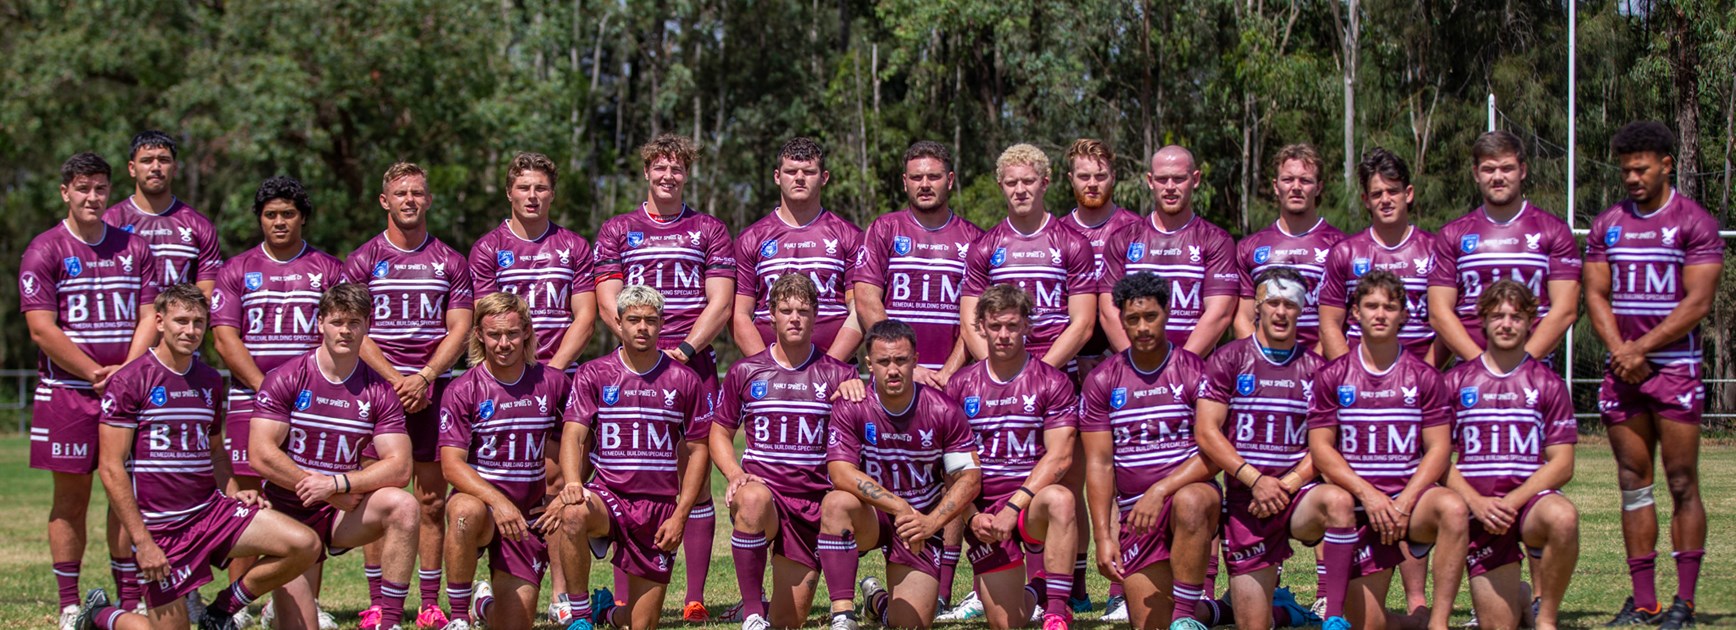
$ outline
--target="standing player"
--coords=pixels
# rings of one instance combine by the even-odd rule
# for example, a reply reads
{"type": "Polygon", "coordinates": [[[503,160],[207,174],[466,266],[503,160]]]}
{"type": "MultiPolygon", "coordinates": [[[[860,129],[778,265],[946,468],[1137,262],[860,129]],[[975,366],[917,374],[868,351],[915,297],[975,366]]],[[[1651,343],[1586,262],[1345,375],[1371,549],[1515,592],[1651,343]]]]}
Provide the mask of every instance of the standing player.
{"type": "Polygon", "coordinates": [[[171,191],[172,182],[178,170],[176,145],[168,135],[160,131],[148,130],[133,136],[127,169],[135,184],[135,192],[103,213],[103,222],[140,237],[149,243],[153,254],[162,266],[162,281],[165,286],[183,282],[195,282],[206,295],[210,295],[223,262],[215,228],[208,218],[180,200],[171,191]]]}
{"type": "Polygon", "coordinates": [[[959,302],[965,274],[965,261],[971,245],[984,231],[953,212],[947,204],[956,179],[949,149],[933,141],[919,141],[910,146],[904,155],[902,182],[909,203],[905,209],[877,217],[865,234],[863,244],[849,274],[860,323],[866,329],[891,317],[909,323],[917,336],[917,382],[939,388],[964,365],[967,358],[959,332],[959,302]]]}
{"type": "MultiPolygon", "coordinates": [[[[337,554],[383,540],[382,630],[396,630],[403,613],[418,532],[420,506],[402,487],[410,481],[411,443],[405,432],[403,410],[390,384],[360,360],[360,350],[367,336],[372,307],[366,287],[343,282],[325,291],[317,306],[321,346],[272,370],[258,391],[249,443],[253,467],[266,481],[263,494],[274,508],[312,528],[330,553],[337,554]],[[372,447],[378,458],[364,460],[363,453],[372,447]]],[[[304,628],[318,625],[315,597],[320,590],[322,563],[306,572],[306,579],[284,587],[272,601],[277,618],[300,619],[304,628]]]]}
{"type": "Polygon", "coordinates": [[[1622,530],[1635,594],[1611,624],[1659,623],[1671,629],[1693,625],[1695,588],[1705,550],[1706,514],[1698,484],[1698,453],[1705,394],[1702,378],[1703,344],[1698,326],[1708,315],[1723,267],[1724,247],[1716,220],[1694,201],[1677,193],[1669,183],[1673,167],[1674,138],[1663,124],[1649,121],[1626,124],[1611,141],[1630,198],[1602,212],[1592,224],[1585,260],[1586,304],[1596,333],[1610,351],[1598,401],[1617,463],[1622,497],[1622,530]],[[1653,498],[1653,452],[1659,450],[1673,505],[1671,534],[1679,584],[1675,603],[1665,612],[1656,596],[1654,576],[1657,521],[1653,498]]]}
{"type": "Polygon", "coordinates": [[[853,599],[860,554],[879,547],[885,555],[889,592],[874,576],[861,580],[864,604],[884,626],[904,628],[927,628],[932,625],[937,601],[942,527],[960,516],[981,488],[981,473],[969,427],[958,405],[937,389],[913,382],[916,360],[914,331],[905,323],[889,319],[870,328],[865,343],[873,391],[862,401],[841,401],[833,408],[826,465],[833,488],[822,501],[818,556],[830,590],[832,630],[853,630],[859,626],[853,599]]]}
{"type": "MultiPolygon", "coordinates": [[[[1142,220],[1138,214],[1121,207],[1113,201],[1116,178],[1114,153],[1106,144],[1096,139],[1082,138],[1074,141],[1065,155],[1068,171],[1067,176],[1077,206],[1066,217],[1071,220],[1070,226],[1087,238],[1092,249],[1094,261],[1094,275],[1102,277],[1105,267],[1105,249],[1110,236],[1118,232],[1136,227],[1142,220]]],[[[1080,373],[1087,374],[1104,358],[1113,352],[1102,328],[1094,327],[1093,334],[1079,354],[1080,373]]],[[[1083,580],[1074,584],[1079,597],[1084,599],[1083,580]]],[[[1086,529],[1089,525],[1081,520],[1079,527],[1086,529]]]]}
{"type": "Polygon", "coordinates": [[[1169,342],[1201,357],[1209,355],[1228,328],[1237,306],[1238,277],[1234,265],[1235,242],[1225,230],[1196,215],[1190,202],[1202,176],[1190,151],[1171,144],[1153,154],[1145,181],[1156,197],[1156,208],[1137,229],[1123,230],[1112,236],[1105,248],[1105,266],[1098,284],[1098,320],[1113,347],[1124,350],[1128,345],[1128,335],[1121,322],[1113,293],[1116,281],[1130,274],[1148,272],[1170,280],[1170,304],[1165,305],[1168,327],[1165,334],[1169,342]]]}
{"type": "Polygon", "coordinates": [[[1486,345],[1477,315],[1479,294],[1498,280],[1509,279],[1524,283],[1539,300],[1539,320],[1525,350],[1538,359],[1548,360],[1578,315],[1582,262],[1577,242],[1564,220],[1530,204],[1523,191],[1527,170],[1523,142],[1516,136],[1503,130],[1482,134],[1472,146],[1475,178],[1484,204],[1445,225],[1437,235],[1435,263],[1430,275],[1428,294],[1430,322],[1445,347],[1463,361],[1477,357],[1486,345]]]}
{"type": "Polygon", "coordinates": [[[825,475],[826,439],[833,398],[843,383],[860,382],[855,369],[826,355],[811,342],[818,294],[811,280],[803,274],[784,274],[773,284],[769,297],[778,341],[764,352],[734,363],[719,395],[709,437],[711,459],[729,482],[726,497],[735,524],[730,542],[744,609],[743,630],[801,627],[813,599],[820,570],[817,556],[821,503],[832,485],[825,475]],[[763,587],[769,554],[778,556],[772,569],[773,589],[769,616],[764,603],[763,587]],[[747,424],[746,451],[738,465],[734,443],[736,431],[747,424]]]}
{"type": "MultiPolygon", "coordinates": [[[[35,390],[29,466],[53,474],[53,501],[48,520],[48,536],[61,609],[59,625],[66,629],[78,612],[78,582],[80,562],[84,554],[91,476],[97,465],[99,396],[121,366],[153,344],[152,303],[159,289],[157,265],[146,242],[99,220],[109,196],[111,168],[95,153],[79,153],[62,164],[61,198],[66,204],[66,217],[51,229],[35,237],[25,249],[18,281],[20,304],[33,343],[39,348],[38,386],[35,390]]],[[[111,509],[108,528],[111,565],[127,608],[132,609],[139,595],[130,552],[119,522],[111,509]]]]}
{"type": "Polygon", "coordinates": [[[448,630],[469,630],[476,621],[503,628],[529,627],[534,621],[535,608],[548,556],[545,536],[557,534],[562,511],[558,496],[545,507],[546,492],[545,449],[571,389],[565,372],[536,362],[534,333],[527,303],[513,294],[494,293],[476,302],[472,325],[475,331],[468,343],[472,369],[454,379],[440,402],[440,464],[455,490],[446,503],[453,522],[444,539],[452,622],[443,625],[448,630]],[[473,583],[480,550],[487,549],[493,582],[473,583]],[[510,597],[490,611],[494,588],[510,597]]]}
{"type": "Polygon", "coordinates": [[[1579,555],[1578,511],[1560,490],[1572,478],[1577,427],[1570,393],[1562,378],[1526,351],[1539,302],[1525,285],[1513,280],[1499,280],[1482,290],[1476,315],[1488,344],[1484,353],[1455,367],[1445,375],[1445,392],[1457,392],[1454,433],[1458,462],[1448,473],[1448,485],[1464,497],[1472,516],[1467,559],[1472,598],[1480,624],[1496,628],[1517,628],[1528,611],[1518,570],[1519,561],[1530,552],[1539,600],[1534,627],[1552,630],[1579,555]]]}
{"type": "MultiPolygon", "coordinates": [[[[472,283],[464,256],[428,232],[427,219],[431,199],[425,171],[413,163],[395,163],[384,173],[379,201],[388,218],[386,230],[362,245],[346,259],[342,280],[366,285],[371,292],[373,308],[369,338],[362,343],[361,359],[391,384],[406,413],[406,428],[411,439],[415,495],[422,509],[418,544],[420,600],[417,625],[422,628],[439,628],[448,620],[438,605],[442,548],[445,528],[445,484],[437,446],[441,432],[437,418],[437,403],[451,379],[449,373],[463,349],[471,327],[472,283]]],[[[362,628],[378,628],[380,569],[377,546],[364,548],[372,606],[362,614],[362,628]]]]}
{"type": "MultiPolygon", "coordinates": [[[[722,221],[684,205],[683,188],[698,153],[691,139],[664,133],[639,149],[649,190],[645,201],[635,211],[610,218],[601,226],[596,239],[595,267],[599,313],[604,324],[621,340],[614,302],[624,285],[646,285],[658,290],[665,298],[666,321],[659,337],[660,348],[670,356],[694,369],[709,393],[718,388],[717,357],[710,344],[729,323],[736,273],[734,243],[722,221]]],[[[687,572],[684,620],[704,623],[710,616],[702,602],[715,530],[715,511],[708,475],[699,496],[701,503],[689,517],[683,543],[687,572]]],[[[617,590],[625,592],[624,574],[617,573],[617,590]]]]}
{"type": "Polygon", "coordinates": [[[169,287],[156,297],[154,323],[160,340],[146,355],[117,371],[103,397],[100,460],[104,487],[139,561],[148,616],[109,606],[103,589],[92,590],[79,625],[107,630],[187,627],[195,621],[203,628],[233,628],[233,615],[251,601],[295,579],[320,558],[322,548],[312,530],[269,508],[256,490],[223,493],[229,467],[226,450],[211,438],[223,430],[219,395],[223,392],[223,376],[196,358],[208,326],[209,303],[197,286],[186,282],[169,287]],[[189,619],[181,600],[212,580],[211,566],[226,567],[235,557],[265,557],[220,593],[198,621],[189,619]]]}
{"type": "Polygon", "coordinates": [[[1201,611],[1199,605],[1206,594],[1205,574],[1219,520],[1221,496],[1193,438],[1194,408],[1205,379],[1205,364],[1199,357],[1168,340],[1166,324],[1171,285],[1152,273],[1139,272],[1117,281],[1112,296],[1131,346],[1107,360],[1086,379],[1082,394],[1080,436],[1085,445],[1088,496],[1099,571],[1107,578],[1124,584],[1129,620],[1134,628],[1159,628],[1163,614],[1170,613],[1169,627],[1192,630],[1234,621],[1221,616],[1215,604],[1201,611]]]}
{"type": "Polygon", "coordinates": [[[966,513],[976,587],[990,626],[996,630],[1028,624],[1034,610],[1042,610],[1042,630],[1066,630],[1072,615],[1068,600],[1072,591],[1074,558],[1079,546],[1075,493],[1061,482],[1072,464],[1077,428],[1078,399],[1068,374],[1034,358],[1024,347],[1033,300],[1015,285],[1001,284],[984,291],[977,304],[976,323],[989,343],[989,359],[966,368],[948,385],[948,394],[960,403],[974,435],[983,472],[982,489],[966,513]],[[1026,575],[1036,576],[1027,591],[1026,575]]]}
{"type": "Polygon", "coordinates": [[[592,599],[569,602],[574,619],[568,630],[584,630],[601,623],[646,630],[656,629],[677,546],[681,545],[686,519],[697,503],[703,477],[707,476],[708,393],[692,369],[657,350],[665,303],[656,290],[641,284],[622,289],[616,305],[623,346],[616,351],[583,364],[573,376],[573,385],[566,409],[560,460],[565,483],[559,494],[567,512],[562,520],[566,541],[561,547],[570,593],[583,594],[588,584],[591,560],[584,548],[600,559],[612,545],[616,547],[612,564],[629,575],[629,590],[621,607],[608,589],[599,589],[592,599]],[[593,470],[596,476],[588,484],[580,482],[593,470]]]}
{"type": "Polygon", "coordinates": [[[797,137],[785,143],[778,154],[774,180],[780,188],[780,202],[773,212],[742,231],[737,239],[735,259],[738,266],[732,322],[733,337],[744,356],[752,356],[776,341],[770,318],[769,289],[782,273],[806,273],[819,288],[820,300],[814,340],[831,357],[847,361],[853,359],[862,330],[853,317],[853,296],[846,283],[846,272],[862,244],[862,230],[843,218],[822,208],[820,195],[829,178],[821,147],[811,138],[797,137]]]}
{"type": "Polygon", "coordinates": [[[1034,306],[1027,348],[1047,364],[1076,374],[1075,357],[1090,337],[1096,316],[1094,260],[1088,240],[1047,212],[1043,199],[1049,184],[1050,161],[1036,146],[1016,143],[997,158],[996,177],[1008,205],[1007,218],[979,238],[968,253],[964,290],[960,300],[961,332],[970,355],[979,361],[988,357],[988,344],[975,323],[976,301],[992,284],[1013,283],[1033,296],[1034,306]]]}
{"type": "Polygon", "coordinates": [[[1207,362],[1207,387],[1197,404],[1196,442],[1212,464],[1228,473],[1223,534],[1230,577],[1229,592],[1241,627],[1259,630],[1275,626],[1300,626],[1312,616],[1295,605],[1288,589],[1278,589],[1278,569],[1292,554],[1291,539],[1313,547],[1325,540],[1319,597],[1327,602],[1325,630],[1349,630],[1342,612],[1350,564],[1357,550],[1351,496],[1338,487],[1320,485],[1308,450],[1306,420],[1313,379],[1325,361],[1300,344],[1300,320],[1310,300],[1306,277],[1291,267],[1269,266],[1255,278],[1254,335],[1225,344],[1207,362]],[[1284,618],[1272,619],[1274,600],[1287,612],[1284,618]]]}
{"type": "Polygon", "coordinates": [[[1398,336],[1406,351],[1432,365],[1437,364],[1436,333],[1429,325],[1427,285],[1436,257],[1435,236],[1414,225],[1409,208],[1414,195],[1407,164],[1388,150],[1376,147],[1365,154],[1357,167],[1363,188],[1362,201],[1369,212],[1372,224],[1366,229],[1341,241],[1330,250],[1319,290],[1320,332],[1320,353],[1330,361],[1349,353],[1362,336],[1361,321],[1347,321],[1347,311],[1356,305],[1350,299],[1363,275],[1376,271],[1387,271],[1400,278],[1406,288],[1402,303],[1408,311],[1398,336]]]}
{"type": "Polygon", "coordinates": [[[1238,339],[1253,336],[1258,326],[1254,320],[1257,306],[1255,278],[1269,268],[1290,267],[1302,275],[1308,300],[1294,322],[1296,340],[1304,351],[1316,352],[1319,338],[1319,288],[1326,260],[1332,246],[1345,238],[1345,234],[1320,216],[1318,205],[1323,190],[1322,179],[1324,164],[1316,148],[1308,144],[1293,144],[1280,149],[1275,160],[1274,190],[1280,215],[1271,225],[1237,242],[1235,261],[1239,274],[1239,306],[1234,322],[1234,334],[1238,339]]]}
{"type": "Polygon", "coordinates": [[[544,154],[527,152],[516,154],[508,170],[507,197],[512,208],[509,218],[474,242],[468,257],[475,297],[501,291],[513,293],[528,301],[538,340],[537,358],[545,364],[569,372],[590,339],[596,319],[596,297],[590,245],[581,235],[553,222],[550,215],[558,172],[553,162],[544,154]]]}
{"type": "Polygon", "coordinates": [[[1357,498],[1360,544],[1343,610],[1353,627],[1375,629],[1411,621],[1384,611],[1392,570],[1407,556],[1404,541],[1413,557],[1424,558],[1431,548],[1439,548],[1433,566],[1433,608],[1425,608],[1429,628],[1446,629],[1464,569],[1469,514],[1462,497],[1439,484],[1450,465],[1452,446],[1450,400],[1435,369],[1403,348],[1400,335],[1407,316],[1406,285],[1392,272],[1374,271],[1362,277],[1350,299],[1364,335],[1356,350],[1326,365],[1315,379],[1309,414],[1309,454],[1326,481],[1357,498]]]}

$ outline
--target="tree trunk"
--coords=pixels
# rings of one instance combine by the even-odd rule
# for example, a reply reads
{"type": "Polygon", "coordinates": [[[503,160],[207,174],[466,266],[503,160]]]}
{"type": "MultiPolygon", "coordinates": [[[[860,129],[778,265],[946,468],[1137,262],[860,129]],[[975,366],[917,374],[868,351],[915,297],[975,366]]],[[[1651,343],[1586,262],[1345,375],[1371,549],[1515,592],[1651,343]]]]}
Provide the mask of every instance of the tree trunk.
{"type": "Polygon", "coordinates": [[[1699,56],[1693,28],[1682,2],[1673,2],[1670,7],[1673,34],[1669,39],[1669,55],[1673,78],[1675,114],[1680,138],[1676,165],[1678,190],[1687,197],[1699,199],[1698,138],[1698,70],[1699,56]]]}
{"type": "Polygon", "coordinates": [[[1347,208],[1354,214],[1357,204],[1355,173],[1356,156],[1355,147],[1355,84],[1356,80],[1360,29],[1358,0],[1348,0],[1348,8],[1341,13],[1338,2],[1328,2],[1342,38],[1342,78],[1344,86],[1344,105],[1343,109],[1344,123],[1343,138],[1344,162],[1343,173],[1347,208]]]}

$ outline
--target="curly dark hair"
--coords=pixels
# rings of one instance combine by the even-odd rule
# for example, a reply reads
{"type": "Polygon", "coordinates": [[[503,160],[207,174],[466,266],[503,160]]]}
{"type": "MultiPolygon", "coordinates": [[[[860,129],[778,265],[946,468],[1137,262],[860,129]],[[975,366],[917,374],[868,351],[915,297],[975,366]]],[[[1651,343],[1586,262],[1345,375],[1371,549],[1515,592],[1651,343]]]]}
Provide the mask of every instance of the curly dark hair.
{"type": "Polygon", "coordinates": [[[825,170],[824,151],[819,143],[813,139],[802,135],[788,140],[781,148],[777,157],[778,161],[774,168],[781,167],[783,160],[800,161],[814,161],[823,172],[825,170]]]}
{"type": "Polygon", "coordinates": [[[252,210],[256,217],[261,215],[266,204],[274,200],[284,199],[294,205],[304,220],[311,218],[314,208],[305,189],[300,181],[292,177],[280,175],[268,178],[261,183],[256,192],[252,210]]]}
{"type": "Polygon", "coordinates": [[[134,158],[141,149],[148,148],[165,148],[169,150],[172,158],[178,158],[178,151],[174,140],[167,133],[157,130],[147,130],[139,133],[132,138],[130,148],[129,159],[134,158]]]}
{"type": "Polygon", "coordinates": [[[1610,144],[1612,152],[1616,157],[1650,151],[1660,157],[1673,156],[1675,149],[1675,136],[1665,124],[1655,121],[1635,121],[1622,126],[1612,138],[1610,144]]]}
{"type": "Polygon", "coordinates": [[[1147,272],[1140,272],[1122,277],[1114,286],[1112,295],[1115,306],[1119,309],[1124,309],[1128,303],[1141,298],[1153,298],[1167,313],[1171,295],[1170,284],[1154,274],[1147,272]]]}

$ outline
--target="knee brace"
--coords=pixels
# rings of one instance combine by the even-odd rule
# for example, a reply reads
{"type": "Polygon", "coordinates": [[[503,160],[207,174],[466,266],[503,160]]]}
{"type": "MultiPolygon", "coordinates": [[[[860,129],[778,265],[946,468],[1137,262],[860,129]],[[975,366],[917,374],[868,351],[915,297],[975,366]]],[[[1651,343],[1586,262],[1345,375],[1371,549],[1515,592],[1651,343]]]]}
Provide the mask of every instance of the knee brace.
{"type": "Polygon", "coordinates": [[[1648,485],[1641,488],[1621,491],[1623,511],[1633,511],[1654,505],[1653,491],[1654,485],[1648,485]]]}

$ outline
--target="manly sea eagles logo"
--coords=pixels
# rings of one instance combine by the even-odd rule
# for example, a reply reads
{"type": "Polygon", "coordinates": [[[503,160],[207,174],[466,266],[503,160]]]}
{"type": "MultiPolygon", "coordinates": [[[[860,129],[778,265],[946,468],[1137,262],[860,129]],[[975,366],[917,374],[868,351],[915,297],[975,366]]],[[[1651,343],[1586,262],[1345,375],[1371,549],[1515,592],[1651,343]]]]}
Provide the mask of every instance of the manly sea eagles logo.
{"type": "Polygon", "coordinates": [[[814,384],[815,392],[815,398],[822,401],[826,400],[827,384],[823,382],[818,382],[814,384]]]}
{"type": "Polygon", "coordinates": [[[22,293],[27,296],[34,296],[38,291],[39,286],[37,277],[31,272],[24,272],[20,278],[20,284],[22,293]]]}
{"type": "Polygon", "coordinates": [[[1182,403],[1185,395],[1182,385],[1179,383],[1172,383],[1169,387],[1173,402],[1178,403],[1182,403]]]}
{"type": "Polygon", "coordinates": [[[449,429],[451,425],[451,415],[450,411],[446,409],[442,409],[440,415],[439,430],[443,433],[449,429]]]}
{"type": "Polygon", "coordinates": [[[299,392],[296,401],[295,406],[297,410],[305,410],[311,405],[313,398],[311,390],[304,389],[299,392]]]}
{"type": "Polygon", "coordinates": [[[534,397],[538,406],[538,413],[548,413],[549,409],[548,401],[548,397],[543,395],[535,395],[534,397]]]}
{"type": "Polygon", "coordinates": [[[918,433],[921,447],[926,448],[933,447],[936,429],[922,430],[918,428],[918,433]]]}
{"type": "Polygon", "coordinates": [[[1197,263],[1202,261],[1201,247],[1197,245],[1188,245],[1189,257],[1190,262],[1197,263]]]}
{"type": "Polygon", "coordinates": [[[1270,260],[1271,246],[1260,246],[1255,249],[1253,253],[1253,262],[1256,264],[1264,264],[1270,260]]]}
{"type": "Polygon", "coordinates": [[[1356,402],[1357,394],[1355,385],[1340,385],[1337,389],[1338,399],[1339,405],[1347,407],[1352,406],[1356,402]]]}
{"type": "Polygon", "coordinates": [[[78,277],[83,271],[82,261],[76,257],[68,257],[62,260],[66,272],[69,277],[78,277]]]}
{"type": "Polygon", "coordinates": [[[496,253],[497,266],[502,269],[511,267],[516,262],[516,256],[512,251],[502,250],[496,253]]]}
{"type": "Polygon", "coordinates": [[[1480,234],[1466,234],[1461,237],[1460,242],[1460,248],[1463,253],[1468,254],[1473,253],[1477,248],[1480,242],[1480,234]]]}
{"type": "Polygon", "coordinates": [[[390,266],[387,261],[382,260],[382,261],[377,262],[373,269],[372,274],[374,278],[383,278],[388,274],[390,266]]]}
{"type": "Polygon", "coordinates": [[[1622,233],[1622,227],[1618,225],[1614,226],[1610,226],[1605,232],[1604,239],[1606,246],[1613,246],[1619,241],[1622,233]]]}
{"type": "Polygon", "coordinates": [[[954,245],[956,249],[956,254],[958,258],[962,260],[967,258],[969,250],[969,243],[963,243],[955,242],[954,245]]]}
{"type": "Polygon", "coordinates": [[[1667,247],[1674,246],[1680,227],[1665,227],[1661,228],[1662,245],[1667,247]]]}
{"type": "Polygon", "coordinates": [[[892,251],[897,255],[901,256],[910,254],[912,250],[912,240],[906,236],[894,236],[892,243],[892,251]]]}
{"type": "Polygon", "coordinates": [[[1236,391],[1239,396],[1249,396],[1254,392],[1255,386],[1255,378],[1253,374],[1237,374],[1236,391]]]}
{"type": "Polygon", "coordinates": [[[759,249],[760,256],[763,258],[771,258],[775,256],[779,250],[778,242],[774,239],[768,239],[762,243],[759,249]]]}
{"type": "Polygon", "coordinates": [[[1330,248],[1326,249],[1313,248],[1315,263],[1324,263],[1326,260],[1330,250],[1330,248]]]}
{"type": "Polygon", "coordinates": [[[214,393],[212,388],[202,388],[200,389],[205,406],[210,407],[214,406],[214,393]]]}
{"type": "Polygon", "coordinates": [[[308,274],[309,285],[312,290],[320,292],[323,279],[323,273],[318,274],[314,273],[310,273],[308,274]]]}
{"type": "Polygon", "coordinates": [[[1541,233],[1528,233],[1523,235],[1526,241],[1526,248],[1530,251],[1538,251],[1541,247],[1541,233]]]}
{"type": "Polygon", "coordinates": [[[1401,392],[1403,396],[1405,405],[1410,406],[1416,405],[1418,396],[1419,387],[1411,387],[1407,388],[1401,386],[1401,392]]]}
{"type": "Polygon", "coordinates": [[[358,412],[358,418],[364,420],[369,419],[370,415],[371,405],[372,403],[368,401],[357,400],[358,412]]]}
{"type": "Polygon", "coordinates": [[[477,414],[480,420],[490,420],[494,415],[496,410],[496,403],[491,399],[485,399],[479,403],[477,414]]]}
{"type": "Polygon", "coordinates": [[[1302,395],[1305,402],[1312,403],[1314,395],[1313,384],[1312,380],[1304,379],[1300,381],[1302,386],[1302,395]]]}
{"type": "Polygon", "coordinates": [[[1051,263],[1055,265],[1060,265],[1063,261],[1060,248],[1047,248],[1051,256],[1051,263]]]}
{"type": "Polygon", "coordinates": [[[430,262],[433,269],[434,276],[439,277],[444,277],[446,272],[445,271],[446,262],[430,262]]]}
{"type": "Polygon", "coordinates": [[[247,272],[244,276],[244,286],[247,291],[254,291],[260,289],[263,285],[263,276],[262,272],[247,272]]]}
{"type": "Polygon", "coordinates": [[[133,270],[133,262],[134,256],[130,255],[118,255],[117,258],[121,264],[124,272],[130,274],[133,270]]]}
{"type": "Polygon", "coordinates": [[[687,234],[689,238],[690,242],[693,247],[698,247],[701,243],[702,231],[688,231],[687,234]]]}
{"type": "Polygon", "coordinates": [[[115,401],[111,393],[110,395],[105,395],[101,400],[101,407],[104,414],[112,413],[115,401]]]}
{"type": "Polygon", "coordinates": [[[561,266],[569,266],[571,259],[571,249],[558,249],[557,247],[556,252],[561,266]]]}
{"type": "Polygon", "coordinates": [[[1130,243],[1126,253],[1126,257],[1129,262],[1138,262],[1143,259],[1145,252],[1145,244],[1137,242],[1135,243],[1130,243]]]}
{"type": "Polygon", "coordinates": [[[606,405],[614,405],[619,401],[620,393],[620,387],[617,385],[606,385],[602,387],[602,402],[606,405]]]}
{"type": "Polygon", "coordinates": [[[668,390],[663,390],[664,398],[664,407],[673,407],[678,390],[670,389],[668,390]]]}
{"type": "Polygon", "coordinates": [[[628,232],[626,241],[629,248],[638,248],[644,243],[645,237],[643,232],[635,231],[628,232]]]}
{"type": "Polygon", "coordinates": [[[1109,401],[1111,408],[1117,410],[1121,409],[1127,404],[1128,396],[1127,388],[1123,387],[1119,387],[1112,390],[1109,401]]]}
{"type": "Polygon", "coordinates": [[[1471,408],[1476,406],[1480,398],[1479,389],[1474,386],[1468,386],[1462,388],[1459,394],[1459,399],[1462,406],[1466,408],[1471,408]]]}
{"type": "Polygon", "coordinates": [[[1413,259],[1413,264],[1418,275],[1425,275],[1429,273],[1433,263],[1433,255],[1423,258],[1417,258],[1413,259]]]}
{"type": "Polygon", "coordinates": [[[768,393],[769,389],[767,380],[757,380],[750,383],[750,396],[756,400],[764,398],[768,393]]]}
{"type": "Polygon", "coordinates": [[[963,409],[967,417],[974,418],[981,412],[981,400],[980,396],[967,396],[963,402],[963,409]]]}
{"type": "Polygon", "coordinates": [[[155,386],[150,392],[150,402],[155,406],[161,407],[168,402],[168,398],[166,390],[163,386],[155,386]]]}
{"type": "Polygon", "coordinates": [[[191,243],[193,240],[193,228],[187,227],[178,227],[180,235],[180,240],[184,243],[191,243]]]}
{"type": "Polygon", "coordinates": [[[1019,395],[1023,404],[1023,411],[1026,413],[1034,413],[1036,404],[1037,395],[1034,394],[1029,396],[1019,395]]]}
{"type": "Polygon", "coordinates": [[[838,251],[839,239],[822,239],[825,249],[826,255],[836,255],[838,251]]]}
{"type": "Polygon", "coordinates": [[[1371,267],[1371,261],[1367,258],[1354,258],[1352,266],[1353,274],[1357,277],[1361,277],[1369,272],[1371,267]]]}
{"type": "Polygon", "coordinates": [[[1006,257],[1006,247],[997,247],[991,256],[989,261],[990,267],[998,267],[1005,263],[1006,257]]]}
{"type": "Polygon", "coordinates": [[[1529,388],[1523,388],[1523,391],[1525,399],[1525,405],[1529,408],[1533,408],[1537,406],[1540,393],[1540,390],[1529,388]]]}

